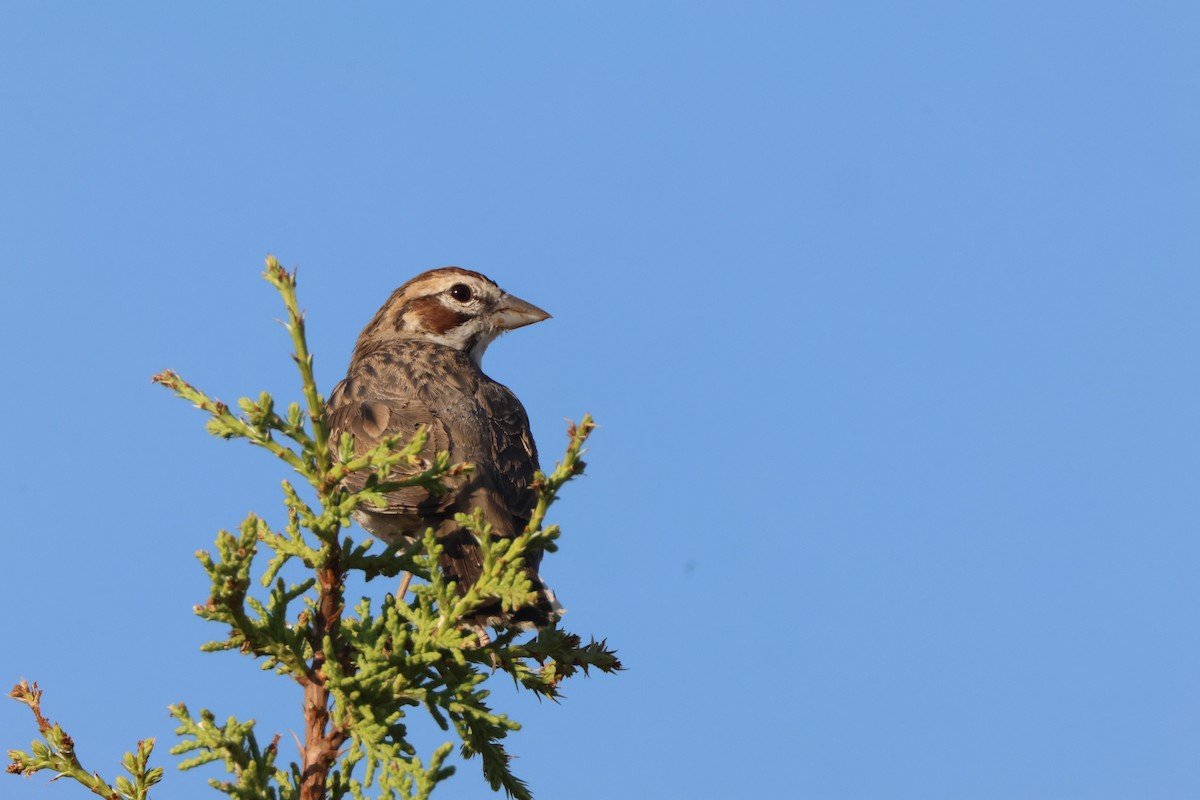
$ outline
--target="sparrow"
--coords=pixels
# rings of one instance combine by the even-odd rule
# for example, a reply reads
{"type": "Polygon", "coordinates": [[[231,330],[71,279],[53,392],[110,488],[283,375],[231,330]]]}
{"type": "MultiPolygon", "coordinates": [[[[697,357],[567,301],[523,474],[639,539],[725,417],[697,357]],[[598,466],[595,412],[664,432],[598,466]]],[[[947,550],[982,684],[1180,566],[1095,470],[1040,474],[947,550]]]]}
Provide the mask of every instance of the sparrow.
{"type": "MultiPolygon", "coordinates": [[[[428,465],[438,451],[448,451],[451,463],[469,462],[474,471],[446,481],[446,493],[439,496],[417,486],[388,493],[386,508],[362,505],[352,515],[365,530],[387,542],[410,541],[432,526],[443,549],[438,568],[465,594],[482,572],[482,554],[475,535],[455,522],[455,514],[481,509],[496,538],[513,538],[524,530],[537,499],[531,483],[540,465],[525,408],[509,389],[488,377],[480,367],[485,350],[502,333],[551,318],[547,312],[506,292],[483,274],[455,266],[424,272],[396,289],[358,336],[345,378],[337,384],[326,403],[332,442],[338,442],[346,431],[353,437],[356,455],[369,450],[390,435],[410,436],[423,425],[429,437],[419,458],[428,465]]],[[[523,629],[542,628],[563,612],[551,590],[537,576],[542,553],[529,551],[525,558],[525,570],[537,599],[504,616],[498,601],[481,609],[469,623],[485,639],[484,626],[506,625],[523,629]]],[[[352,491],[363,487],[365,474],[349,475],[344,484],[352,491]]],[[[395,470],[400,477],[420,470],[416,466],[395,470]]]]}

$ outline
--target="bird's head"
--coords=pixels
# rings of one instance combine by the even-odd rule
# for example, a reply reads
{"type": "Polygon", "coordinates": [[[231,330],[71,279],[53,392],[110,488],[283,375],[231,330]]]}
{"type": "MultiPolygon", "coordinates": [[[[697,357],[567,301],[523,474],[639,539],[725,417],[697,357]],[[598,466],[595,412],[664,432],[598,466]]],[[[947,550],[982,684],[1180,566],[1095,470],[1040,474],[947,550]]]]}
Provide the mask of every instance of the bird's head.
{"type": "Polygon", "coordinates": [[[355,355],[362,355],[395,340],[423,340],[453,348],[468,353],[478,365],[488,345],[501,333],[548,319],[550,314],[531,304],[505,292],[494,282],[482,274],[457,267],[444,267],[422,273],[397,289],[361,333],[355,349],[355,355]]]}

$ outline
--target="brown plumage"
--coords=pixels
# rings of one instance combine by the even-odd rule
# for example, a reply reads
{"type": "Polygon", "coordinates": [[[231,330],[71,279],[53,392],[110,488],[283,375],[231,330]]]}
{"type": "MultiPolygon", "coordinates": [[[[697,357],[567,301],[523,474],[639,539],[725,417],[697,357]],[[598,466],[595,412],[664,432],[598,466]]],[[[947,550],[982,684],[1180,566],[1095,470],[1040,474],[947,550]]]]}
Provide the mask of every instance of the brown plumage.
{"type": "MultiPolygon", "coordinates": [[[[360,507],[354,517],[365,529],[388,542],[420,536],[427,527],[434,527],[444,549],[439,565],[448,579],[456,581],[462,593],[478,580],[483,562],[475,536],[454,522],[455,513],[481,508],[496,537],[511,538],[523,531],[536,501],[531,486],[538,459],[526,412],[514,393],[484,374],[479,363],[489,343],[505,331],[547,319],[550,314],[501,290],[493,281],[478,273],[452,266],[425,272],[398,288],[359,335],[345,379],[333,389],[327,404],[333,441],[338,441],[344,431],[353,434],[357,453],[367,451],[386,436],[401,434],[407,437],[423,424],[430,435],[421,456],[430,460],[438,451],[448,451],[452,462],[470,462],[475,471],[454,479],[440,498],[416,486],[389,494],[386,508],[360,507]]],[[[472,624],[544,627],[562,611],[537,574],[541,553],[529,553],[525,567],[538,600],[505,619],[498,604],[481,610],[472,624]]],[[[365,478],[360,473],[347,479],[348,488],[359,489],[365,478]]]]}

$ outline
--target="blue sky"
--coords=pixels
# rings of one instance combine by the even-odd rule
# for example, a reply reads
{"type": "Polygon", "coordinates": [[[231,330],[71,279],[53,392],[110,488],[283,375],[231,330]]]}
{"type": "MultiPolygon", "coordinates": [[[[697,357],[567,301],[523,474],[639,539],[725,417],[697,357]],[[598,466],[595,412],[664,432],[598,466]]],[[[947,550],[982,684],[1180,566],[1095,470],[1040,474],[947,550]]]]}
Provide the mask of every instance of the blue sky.
{"type": "MultiPolygon", "coordinates": [[[[258,719],[263,736],[299,728],[299,695],[243,658],[199,653],[211,632],[189,612],[207,588],[192,554],[252,510],[278,515],[283,467],[262,453],[205,437],[201,415],[148,381],[167,366],[228,402],[264,390],[298,398],[276,295],[258,276],[266,253],[298,268],[319,378],[327,391],[342,374],[357,333],[395,286],[434,265],[471,266],[555,316],[495,343],[484,367],[523,398],[548,465],[565,445],[563,418],[596,415],[588,476],[571,485],[553,512],[566,535],[542,571],[570,611],[566,626],[618,646],[629,671],[572,683],[561,707],[496,692],[525,728],[511,740],[518,771],[542,798],[666,797],[963,798],[1184,798],[1200,793],[1200,540],[1198,536],[1200,275],[1200,13],[1185,3],[685,3],[466,4],[33,4],[0,10],[0,364],[8,455],[0,466],[5,525],[0,597],[8,619],[0,678],[40,680],[49,713],[76,736],[86,765],[110,775],[138,737],[158,736],[166,766],[172,701],[258,719]]],[[[16,703],[0,703],[1,749],[28,745],[33,727],[16,703]]],[[[83,797],[82,789],[5,777],[5,798],[83,797]]],[[[169,769],[162,797],[216,797],[198,774],[169,769]]],[[[439,797],[480,797],[478,764],[467,763],[439,797]]]]}

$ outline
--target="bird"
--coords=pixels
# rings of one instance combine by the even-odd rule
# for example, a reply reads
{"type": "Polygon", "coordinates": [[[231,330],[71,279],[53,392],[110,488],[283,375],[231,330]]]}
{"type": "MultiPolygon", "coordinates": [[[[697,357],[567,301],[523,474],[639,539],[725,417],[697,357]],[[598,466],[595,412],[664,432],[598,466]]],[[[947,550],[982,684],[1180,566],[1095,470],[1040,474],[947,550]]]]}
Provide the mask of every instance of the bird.
{"type": "MultiPolygon", "coordinates": [[[[420,487],[405,487],[387,494],[385,508],[361,504],[352,516],[366,531],[389,543],[410,542],[432,527],[442,548],[438,566],[445,578],[456,582],[462,595],[481,577],[482,553],[475,535],[455,521],[455,514],[481,509],[494,537],[512,539],[525,529],[537,500],[533,480],[540,463],[526,410],[512,391],[484,374],[481,361],[488,346],[503,333],[551,318],[547,312],[502,290],[494,281],[479,272],[452,266],[425,271],[396,289],[358,336],[346,374],[329,395],[327,411],[331,441],[338,442],[347,431],[353,438],[356,455],[364,453],[389,436],[403,435],[406,439],[424,425],[429,438],[418,458],[428,466],[437,452],[448,451],[451,463],[469,462],[474,470],[445,482],[446,492],[440,496],[420,487]]],[[[503,614],[498,600],[482,607],[466,623],[487,643],[486,625],[538,630],[556,621],[563,611],[555,596],[538,575],[541,551],[527,551],[524,568],[534,594],[534,601],[503,614]]],[[[350,491],[362,488],[367,475],[355,472],[343,482],[350,491]]],[[[421,471],[421,466],[396,468],[399,477],[421,471]]]]}

